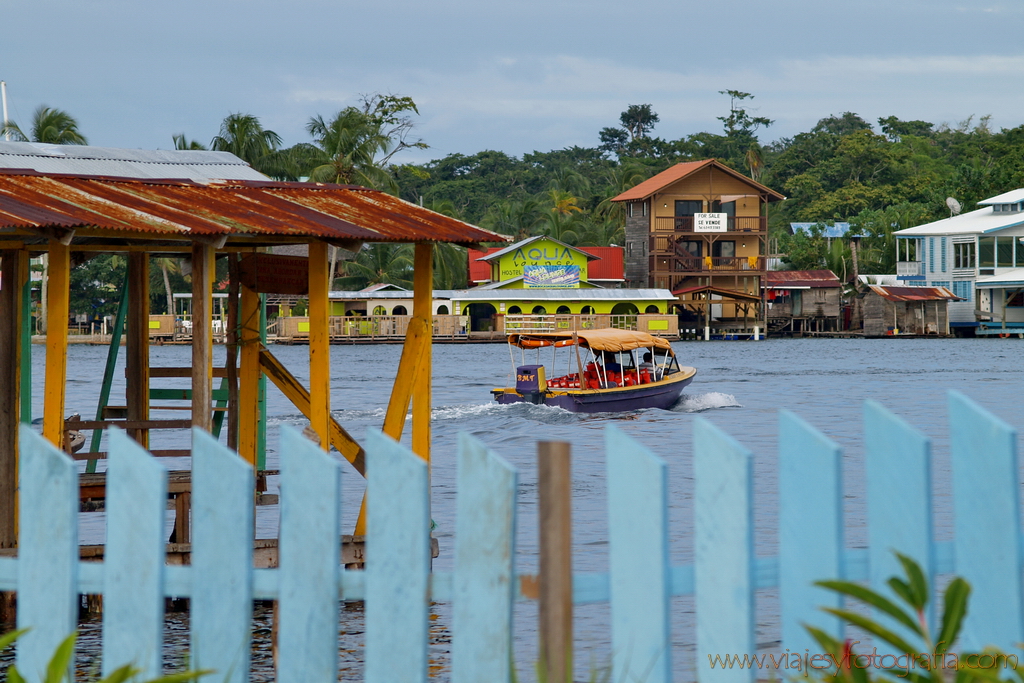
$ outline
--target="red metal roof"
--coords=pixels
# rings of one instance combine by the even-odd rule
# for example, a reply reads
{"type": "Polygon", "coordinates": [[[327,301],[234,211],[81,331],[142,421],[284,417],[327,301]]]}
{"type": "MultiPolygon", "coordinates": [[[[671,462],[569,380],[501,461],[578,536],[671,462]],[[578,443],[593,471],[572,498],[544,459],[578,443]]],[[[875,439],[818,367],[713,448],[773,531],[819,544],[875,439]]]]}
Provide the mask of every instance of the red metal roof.
{"type": "Polygon", "coordinates": [[[751,186],[767,196],[768,201],[778,201],[786,198],[780,194],[725,165],[713,159],[679,163],[620,194],[611,200],[618,202],[643,200],[670,185],[706,167],[712,167],[731,175],[751,186]]]}
{"type": "Polygon", "coordinates": [[[872,291],[890,301],[921,301],[962,300],[945,287],[904,287],[873,285],[867,285],[872,291]]]}
{"type": "Polygon", "coordinates": [[[162,234],[187,239],[189,235],[259,236],[268,235],[345,240],[414,242],[423,241],[470,243],[506,241],[508,237],[487,231],[381,192],[360,187],[314,183],[291,183],[267,181],[239,181],[143,180],[89,176],[42,174],[33,171],[1,170],[0,175],[0,228],[71,228],[84,230],[97,229],[131,233],[162,234]]]}
{"type": "Polygon", "coordinates": [[[824,288],[836,288],[842,286],[839,279],[831,270],[806,270],[802,271],[768,271],[763,282],[765,288],[773,288],[780,289],[801,287],[824,288]]]}
{"type": "MultiPolygon", "coordinates": [[[[620,247],[573,247],[598,259],[590,261],[588,267],[588,280],[624,280],[624,266],[623,255],[624,249],[620,247]]],[[[481,259],[508,247],[493,247],[482,250],[468,249],[469,283],[491,282],[491,264],[481,259]]]]}

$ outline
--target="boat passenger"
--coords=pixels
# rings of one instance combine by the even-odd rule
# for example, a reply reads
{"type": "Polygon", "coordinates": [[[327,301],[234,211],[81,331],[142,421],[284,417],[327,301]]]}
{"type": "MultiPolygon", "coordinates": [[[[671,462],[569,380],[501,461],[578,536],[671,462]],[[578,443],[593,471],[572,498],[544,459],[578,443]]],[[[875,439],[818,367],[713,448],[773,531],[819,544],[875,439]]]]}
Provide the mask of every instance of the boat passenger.
{"type": "Polygon", "coordinates": [[[654,382],[661,379],[658,367],[653,362],[653,357],[651,352],[645,352],[642,358],[642,362],[639,367],[642,370],[647,370],[654,382]]]}
{"type": "Polygon", "coordinates": [[[606,372],[610,372],[621,373],[622,367],[615,359],[615,353],[608,351],[604,351],[602,354],[602,361],[606,372]]]}

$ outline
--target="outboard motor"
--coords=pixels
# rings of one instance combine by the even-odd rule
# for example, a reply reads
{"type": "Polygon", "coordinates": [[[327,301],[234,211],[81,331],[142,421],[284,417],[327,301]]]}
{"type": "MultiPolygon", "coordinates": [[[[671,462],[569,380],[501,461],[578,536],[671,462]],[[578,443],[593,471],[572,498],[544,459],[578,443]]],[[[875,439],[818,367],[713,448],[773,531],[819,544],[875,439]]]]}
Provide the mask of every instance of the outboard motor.
{"type": "Polygon", "coordinates": [[[545,375],[545,367],[542,365],[525,365],[517,367],[517,372],[516,391],[524,397],[526,401],[535,404],[543,404],[545,395],[547,390],[547,385],[545,375]]]}

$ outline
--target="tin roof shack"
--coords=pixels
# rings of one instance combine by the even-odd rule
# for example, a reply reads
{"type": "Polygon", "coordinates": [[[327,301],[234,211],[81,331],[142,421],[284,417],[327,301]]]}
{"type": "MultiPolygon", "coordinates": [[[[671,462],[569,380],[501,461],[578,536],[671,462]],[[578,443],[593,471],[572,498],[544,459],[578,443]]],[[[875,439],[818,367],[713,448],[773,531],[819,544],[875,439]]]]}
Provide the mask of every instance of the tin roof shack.
{"type": "Polygon", "coordinates": [[[896,287],[870,284],[861,303],[865,337],[879,337],[897,335],[927,335],[950,336],[948,303],[960,300],[946,287],[896,287]]]}
{"type": "MultiPolygon", "coordinates": [[[[28,257],[40,254],[48,255],[46,357],[42,435],[60,449],[66,447],[69,427],[65,422],[70,272],[73,265],[100,253],[121,253],[128,263],[127,294],[126,392],[124,414],[75,423],[75,429],[92,430],[118,426],[148,449],[152,430],[195,427],[211,432],[214,414],[213,379],[223,377],[227,398],[228,443],[247,461],[259,467],[260,378],[269,378],[306,415],[324,450],[334,446],[359,472],[364,472],[362,447],[331,417],[328,278],[328,246],[355,249],[364,242],[415,242],[413,316],[383,431],[399,439],[411,403],[412,450],[430,460],[430,334],[433,242],[471,245],[508,239],[377,191],[353,186],[240,179],[229,180],[110,177],[5,169],[0,170],[0,325],[0,523],[0,548],[14,545],[18,423],[31,421],[28,307],[28,257]],[[191,367],[149,369],[149,272],[151,255],[191,258],[193,317],[191,367]],[[261,342],[261,295],[269,292],[309,294],[310,324],[308,389],[278,361],[261,342]],[[224,368],[213,368],[212,304],[216,258],[226,258],[232,272],[228,362],[224,368]],[[150,417],[150,377],[190,377],[191,414],[187,419],[161,420],[150,417]],[[309,256],[295,272],[283,268],[266,249],[287,244],[307,244],[309,256]]],[[[187,542],[187,508],[178,510],[177,541],[187,542]]],[[[74,457],[93,461],[104,456],[94,451],[74,457]]],[[[362,534],[362,515],[355,533],[362,534]]]]}
{"type": "Polygon", "coordinates": [[[768,271],[765,276],[764,287],[769,332],[780,332],[784,330],[791,334],[802,334],[806,332],[834,332],[840,329],[842,285],[839,279],[831,270],[809,270],[805,271],[768,271]]]}

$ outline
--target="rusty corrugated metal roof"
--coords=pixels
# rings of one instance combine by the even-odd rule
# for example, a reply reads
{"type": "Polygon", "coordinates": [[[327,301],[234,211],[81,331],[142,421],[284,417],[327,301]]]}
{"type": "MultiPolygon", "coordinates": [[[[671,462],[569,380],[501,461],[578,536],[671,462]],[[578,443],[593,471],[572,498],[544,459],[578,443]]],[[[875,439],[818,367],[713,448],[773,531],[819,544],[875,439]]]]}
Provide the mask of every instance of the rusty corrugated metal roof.
{"type": "Polygon", "coordinates": [[[719,170],[735,177],[766,195],[769,201],[776,201],[786,199],[782,195],[723,164],[713,159],[678,163],[615,197],[611,201],[618,202],[643,200],[670,185],[706,167],[719,170]]]}
{"type": "Polygon", "coordinates": [[[190,236],[276,236],[367,241],[472,243],[506,241],[507,237],[482,229],[375,190],[341,185],[236,180],[202,181],[175,179],[138,179],[42,174],[30,171],[4,170],[0,172],[0,228],[75,228],[86,234],[91,230],[160,235],[181,239],[190,236]]]}
{"type": "Polygon", "coordinates": [[[770,288],[776,288],[799,287],[804,286],[818,288],[833,288],[842,286],[839,279],[831,270],[803,270],[801,271],[767,271],[764,280],[764,286],[770,288]]]}
{"type": "Polygon", "coordinates": [[[903,287],[872,285],[868,285],[871,291],[888,300],[902,302],[925,301],[939,301],[944,300],[951,301],[962,300],[945,287],[903,287]]]}

